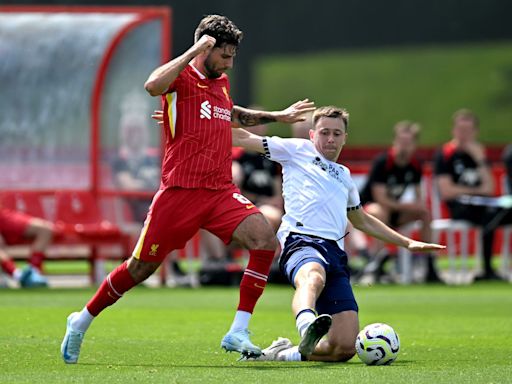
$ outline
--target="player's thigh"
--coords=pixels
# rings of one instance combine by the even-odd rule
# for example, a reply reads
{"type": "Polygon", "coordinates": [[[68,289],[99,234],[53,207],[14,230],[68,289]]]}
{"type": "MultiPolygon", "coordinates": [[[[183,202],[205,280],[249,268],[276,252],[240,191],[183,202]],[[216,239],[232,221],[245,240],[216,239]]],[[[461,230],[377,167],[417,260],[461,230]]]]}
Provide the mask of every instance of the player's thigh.
{"type": "Polygon", "coordinates": [[[354,351],[356,338],[359,331],[359,325],[358,312],[349,310],[349,311],[340,312],[332,315],[332,324],[327,336],[329,344],[346,352],[350,352],[354,351]]]}
{"type": "Polygon", "coordinates": [[[260,211],[269,223],[276,233],[281,223],[282,213],[281,209],[269,204],[265,204],[258,207],[260,211]]]}
{"type": "Polygon", "coordinates": [[[275,249],[277,245],[274,233],[271,227],[263,216],[253,203],[242,195],[237,187],[233,186],[225,191],[219,191],[215,198],[215,202],[209,214],[208,220],[202,227],[219,237],[226,244],[235,241],[241,245],[249,249],[275,249]]]}
{"type": "Polygon", "coordinates": [[[147,217],[132,255],[136,259],[146,262],[160,262],[173,250],[183,248],[188,240],[199,230],[202,216],[204,213],[204,207],[199,203],[200,199],[199,192],[193,190],[175,189],[169,190],[159,191],[154,199],[147,217]]]}
{"type": "Polygon", "coordinates": [[[315,283],[315,285],[321,284],[323,289],[323,285],[325,285],[326,275],[324,266],[319,261],[312,258],[303,260],[306,261],[298,266],[295,274],[293,279],[294,285],[297,288],[309,283],[315,283]]]}
{"type": "Polygon", "coordinates": [[[233,233],[232,238],[234,241],[248,249],[275,249],[277,246],[277,242],[274,231],[273,229],[265,218],[260,212],[246,217],[242,220],[233,233]]]}

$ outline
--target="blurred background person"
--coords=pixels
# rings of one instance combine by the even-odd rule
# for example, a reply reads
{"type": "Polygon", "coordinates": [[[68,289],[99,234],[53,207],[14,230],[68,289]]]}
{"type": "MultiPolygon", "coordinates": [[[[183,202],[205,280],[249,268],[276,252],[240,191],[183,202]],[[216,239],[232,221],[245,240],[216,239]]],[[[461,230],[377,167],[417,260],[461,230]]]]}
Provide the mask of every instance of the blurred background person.
{"type": "MultiPolygon", "coordinates": [[[[121,191],[146,192],[148,196],[132,196],[125,198],[134,221],[141,224],[145,221],[153,195],[160,185],[161,165],[160,147],[151,146],[151,120],[148,120],[150,108],[148,100],[134,92],[128,94],[121,104],[121,115],[119,125],[119,145],[118,154],[112,164],[115,180],[115,184],[121,191]]],[[[185,274],[176,260],[172,259],[170,272],[172,284],[181,285],[188,285],[188,280],[182,278],[185,274]]]]}
{"type": "MultiPolygon", "coordinates": [[[[422,196],[420,185],[423,173],[423,164],[416,154],[417,145],[421,128],[418,123],[407,121],[400,121],[394,127],[394,138],[391,148],[374,159],[369,176],[361,192],[361,200],[366,211],[391,227],[396,228],[418,221],[420,225],[420,236],[422,241],[431,242],[431,216],[422,196]]],[[[382,243],[378,239],[372,252],[372,260],[364,269],[363,274],[372,274],[377,281],[383,276],[385,262],[391,257],[382,243]]],[[[426,282],[436,282],[440,281],[435,265],[435,257],[431,254],[426,254],[427,266],[426,282]]]]}
{"type": "Polygon", "coordinates": [[[506,172],[506,189],[505,193],[512,195],[512,144],[509,144],[504,150],[502,158],[505,166],[506,172]]]}
{"type": "Polygon", "coordinates": [[[442,146],[441,150],[436,153],[435,160],[435,179],[441,199],[445,202],[452,218],[458,220],[465,220],[482,227],[483,261],[484,272],[476,276],[474,280],[496,280],[501,278],[494,270],[492,264],[493,241],[496,227],[503,224],[512,223],[512,215],[510,211],[494,207],[470,204],[460,201],[462,196],[493,196],[495,192],[494,182],[489,165],[487,161],[485,148],[477,139],[479,128],[479,119],[475,113],[468,109],[462,109],[455,112],[452,119],[452,140],[442,146]]]}
{"type": "Polygon", "coordinates": [[[41,274],[43,261],[44,261],[46,251],[52,240],[55,232],[53,224],[48,221],[2,207],[0,202],[0,265],[3,271],[17,282],[23,287],[40,287],[48,285],[47,278],[41,274]],[[29,259],[29,265],[22,270],[18,268],[7,252],[7,246],[23,244],[28,240],[32,240],[31,247],[31,253],[29,259]]]}
{"type": "MultiPolygon", "coordinates": [[[[158,189],[160,181],[160,148],[150,147],[150,128],[148,120],[149,110],[148,101],[134,93],[125,98],[121,106],[121,115],[119,125],[119,145],[118,154],[113,163],[115,183],[120,190],[128,191],[149,192],[153,193],[158,189]]],[[[144,222],[152,197],[130,197],[127,201],[130,207],[134,220],[140,223],[144,222]]]]}

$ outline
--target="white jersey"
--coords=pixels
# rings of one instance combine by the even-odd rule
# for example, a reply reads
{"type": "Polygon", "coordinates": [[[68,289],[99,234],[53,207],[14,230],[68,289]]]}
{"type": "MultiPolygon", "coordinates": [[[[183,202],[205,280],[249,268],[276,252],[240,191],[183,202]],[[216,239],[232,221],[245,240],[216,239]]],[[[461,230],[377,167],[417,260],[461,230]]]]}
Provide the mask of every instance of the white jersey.
{"type": "Polygon", "coordinates": [[[311,141],[303,139],[285,139],[277,137],[266,137],[263,142],[266,157],[281,164],[283,177],[283,192],[285,211],[277,236],[283,248],[288,233],[293,232],[312,235],[337,241],[339,247],[343,249],[347,223],[347,210],[360,208],[360,202],[359,193],[347,167],[326,159],[316,149],[311,141]]]}

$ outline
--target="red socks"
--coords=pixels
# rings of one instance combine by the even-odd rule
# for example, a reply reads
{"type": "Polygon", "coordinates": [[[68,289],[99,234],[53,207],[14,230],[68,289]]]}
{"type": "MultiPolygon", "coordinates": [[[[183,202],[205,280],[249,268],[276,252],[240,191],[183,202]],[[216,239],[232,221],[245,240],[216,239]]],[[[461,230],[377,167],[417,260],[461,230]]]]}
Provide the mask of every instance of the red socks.
{"type": "Polygon", "coordinates": [[[102,283],[93,298],[87,303],[86,307],[90,314],[96,317],[102,310],[116,302],[128,290],[137,285],[127,269],[127,262],[125,261],[110,273],[102,283]]]}
{"type": "Polygon", "coordinates": [[[0,266],[3,271],[10,276],[13,276],[15,269],[16,271],[16,266],[14,262],[10,259],[8,259],[0,262],[0,266]]]}
{"type": "Polygon", "coordinates": [[[45,258],[45,254],[43,252],[37,251],[33,251],[29,260],[30,265],[37,269],[37,270],[42,271],[42,264],[45,258]]]}
{"type": "Polygon", "coordinates": [[[250,256],[248,265],[244,273],[240,286],[240,298],[238,310],[252,313],[256,304],[266,285],[268,276],[275,252],[274,250],[249,250],[250,256]]]}

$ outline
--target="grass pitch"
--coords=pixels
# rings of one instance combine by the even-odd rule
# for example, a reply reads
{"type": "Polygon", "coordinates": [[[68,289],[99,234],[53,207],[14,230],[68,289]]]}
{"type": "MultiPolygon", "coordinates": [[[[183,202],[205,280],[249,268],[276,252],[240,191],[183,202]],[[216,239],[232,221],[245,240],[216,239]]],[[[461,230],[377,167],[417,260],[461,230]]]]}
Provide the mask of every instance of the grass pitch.
{"type": "MultiPolygon", "coordinates": [[[[65,327],[65,319],[70,312],[80,309],[92,294],[94,290],[0,290],[0,383],[246,383],[358,383],[507,383],[512,375],[512,286],[504,283],[483,283],[469,286],[390,286],[354,287],[360,306],[361,326],[374,322],[384,322],[393,326],[401,337],[401,352],[396,362],[387,367],[367,367],[356,358],[345,364],[302,362],[236,362],[238,355],[223,353],[218,344],[231,322],[238,295],[235,288],[208,288],[196,290],[138,288],[130,292],[113,307],[108,309],[95,321],[86,335],[79,364],[66,366],[61,360],[59,350],[65,327]]],[[[265,293],[252,320],[253,341],[265,347],[277,336],[289,337],[295,342],[299,341],[290,309],[292,288],[271,286],[265,293]]]]}

